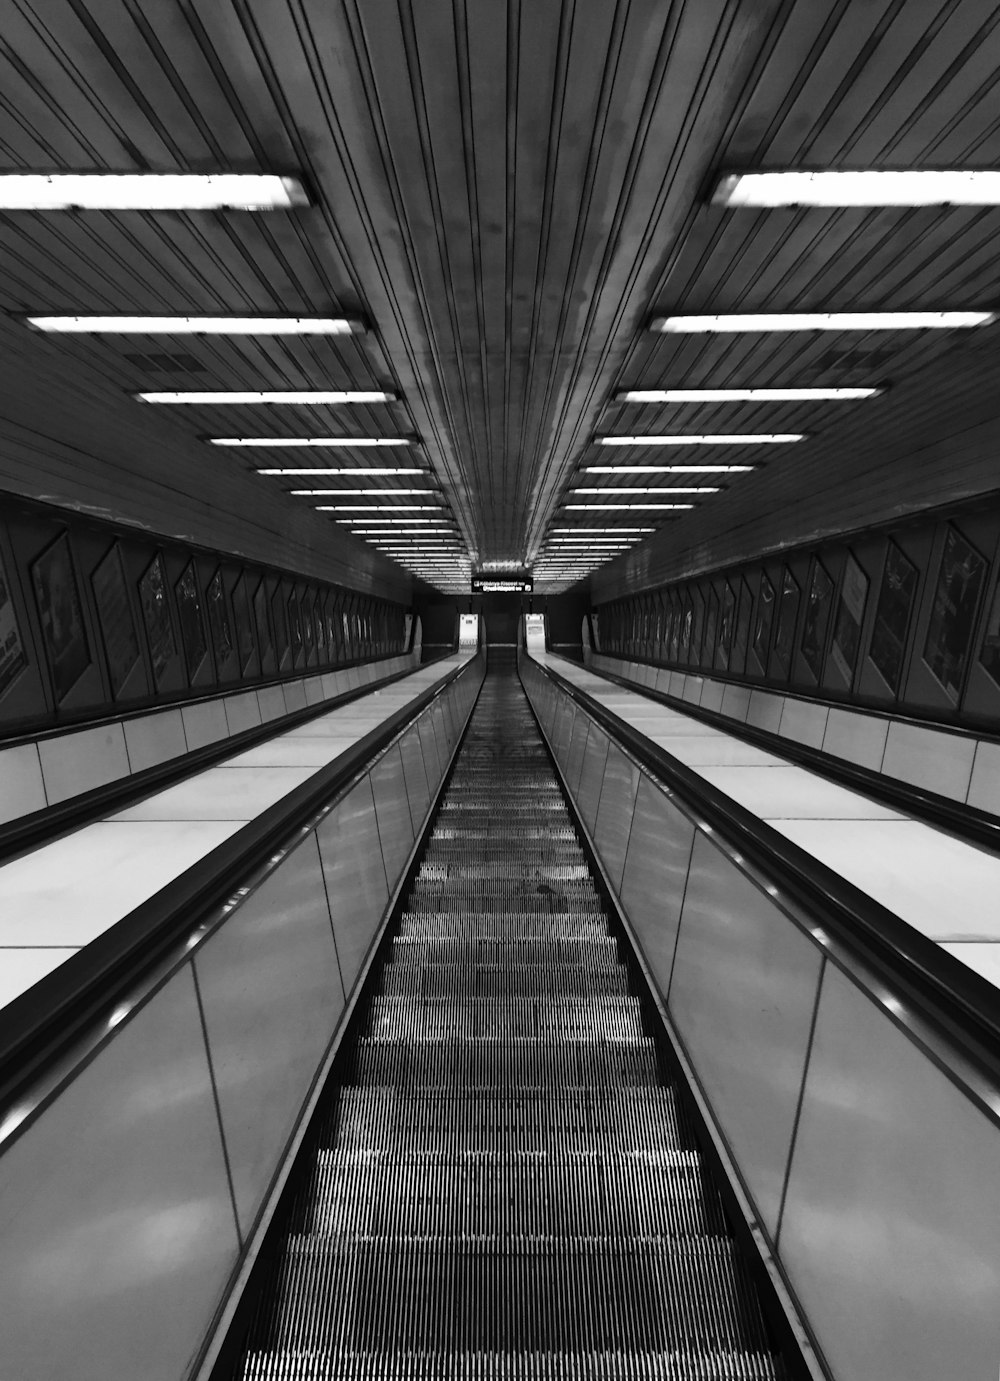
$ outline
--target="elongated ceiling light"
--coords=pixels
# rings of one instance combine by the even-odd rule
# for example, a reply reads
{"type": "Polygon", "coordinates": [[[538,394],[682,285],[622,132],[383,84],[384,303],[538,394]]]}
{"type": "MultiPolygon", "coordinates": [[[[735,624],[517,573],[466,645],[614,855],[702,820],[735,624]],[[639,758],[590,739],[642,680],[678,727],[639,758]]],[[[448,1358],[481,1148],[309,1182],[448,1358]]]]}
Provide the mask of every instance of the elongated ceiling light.
{"type": "Polygon", "coordinates": [[[437,509],[440,513],[440,506],[435,504],[395,504],[390,506],[368,503],[370,504],[344,504],[317,506],[317,511],[330,512],[369,512],[373,513],[424,511],[437,509]]]}
{"type": "Polygon", "coordinates": [[[139,401],[156,404],[221,405],[242,404],[327,405],[384,403],[396,401],[397,395],[383,391],[315,390],[283,391],[199,391],[177,392],[140,392],[133,395],[139,401]]]}
{"type": "Polygon", "coordinates": [[[638,533],[647,534],[656,530],[652,527],[619,527],[607,528],[570,527],[557,527],[551,530],[555,533],[586,534],[605,534],[638,533]]]}
{"type": "Polygon", "coordinates": [[[773,170],[722,174],[710,198],[714,204],[731,207],[892,207],[959,205],[980,206],[1000,204],[1000,171],[990,169],[972,170],[941,170],[921,169],[899,170],[831,170],[816,171],[796,170],[773,170]]]}
{"type": "Polygon", "coordinates": [[[420,467],[369,467],[353,467],[289,468],[264,468],[256,470],[257,474],[267,476],[285,475],[302,476],[319,476],[340,475],[363,476],[414,475],[425,473],[420,467]]]}
{"type": "Polygon", "coordinates": [[[267,336],[364,334],[368,327],[359,320],[346,318],[246,315],[198,315],[149,316],[120,314],[116,315],[30,315],[25,318],[28,325],[39,331],[73,333],[169,335],[234,335],[267,336]]]}
{"type": "Polygon", "coordinates": [[[805,439],[803,433],[747,434],[678,434],[631,436],[600,436],[595,438],[596,444],[603,446],[672,446],[695,445],[754,445],[795,443],[805,439]]]}
{"type": "Polygon", "coordinates": [[[427,488],[418,489],[402,488],[397,489],[371,487],[359,489],[312,489],[287,491],[294,496],[361,497],[376,495],[395,498],[397,497],[422,495],[428,497],[432,495],[434,491],[427,488]]]}
{"type": "Polygon", "coordinates": [[[222,447],[268,447],[289,448],[306,447],[335,448],[378,448],[407,446],[413,444],[412,439],[403,437],[387,438],[357,437],[300,437],[298,438],[207,438],[209,444],[222,447]]]}
{"type": "Polygon", "coordinates": [[[719,486],[658,486],[636,487],[616,487],[611,488],[607,487],[579,487],[571,491],[574,494],[603,495],[607,496],[633,494],[707,494],[720,492],[719,486]]]}
{"type": "Polygon", "coordinates": [[[758,467],[751,465],[705,465],[695,464],[649,465],[630,465],[621,464],[612,466],[582,466],[583,473],[618,474],[703,473],[707,474],[750,473],[758,467]]]}
{"type": "Polygon", "coordinates": [[[60,211],[82,209],[113,210],[217,210],[221,209],[258,210],[288,209],[311,205],[307,191],[298,177],[255,173],[218,173],[8,172],[0,174],[0,210],[60,211]]]}
{"type": "Polygon", "coordinates": [[[615,401],[623,403],[656,403],[756,401],[858,400],[876,396],[885,391],[882,387],[816,387],[788,388],[755,387],[722,389],[636,389],[619,392],[615,396],[615,401]]]}
{"type": "Polygon", "coordinates": [[[582,504],[567,503],[565,509],[572,511],[586,510],[590,511],[597,510],[623,511],[636,509],[643,510],[688,510],[694,508],[695,504],[687,503],[678,504],[640,503],[632,503],[619,504],[600,502],[590,502],[582,504]]]}
{"type": "Polygon", "coordinates": [[[991,324],[996,318],[996,313],[988,311],[890,311],[884,312],[788,313],[754,313],[682,315],[658,317],[652,320],[650,330],[662,333],[725,333],[783,331],[858,331],[969,328],[991,324]]]}

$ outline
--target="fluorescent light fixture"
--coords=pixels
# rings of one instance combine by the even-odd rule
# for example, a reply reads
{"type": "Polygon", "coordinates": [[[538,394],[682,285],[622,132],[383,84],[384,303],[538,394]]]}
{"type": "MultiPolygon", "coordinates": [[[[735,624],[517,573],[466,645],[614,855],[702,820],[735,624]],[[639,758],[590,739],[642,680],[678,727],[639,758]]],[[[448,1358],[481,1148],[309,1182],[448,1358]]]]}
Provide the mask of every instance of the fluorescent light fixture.
{"type": "Polygon", "coordinates": [[[367,328],[359,319],[316,317],[214,315],[210,316],[151,316],[118,314],[114,315],[31,315],[25,318],[27,324],[40,331],[70,333],[169,335],[239,335],[262,336],[318,335],[347,335],[364,333],[367,328]]]}
{"type": "Polygon", "coordinates": [[[298,476],[322,476],[337,475],[360,476],[414,475],[425,473],[420,467],[345,467],[323,468],[274,468],[258,469],[256,473],[267,476],[285,475],[298,476]]]}
{"type": "MultiPolygon", "coordinates": [[[[330,512],[338,511],[343,512],[386,512],[385,506],[377,504],[344,504],[340,505],[333,505],[317,506],[317,511],[330,512]]],[[[440,507],[434,504],[403,504],[391,506],[391,511],[399,512],[425,511],[440,507]]]]}
{"type": "Polygon", "coordinates": [[[720,492],[719,487],[715,486],[653,486],[651,487],[616,487],[612,489],[605,487],[578,487],[570,492],[577,494],[602,494],[606,495],[635,494],[688,494],[715,493],[720,492]]]}
{"type": "Polygon", "coordinates": [[[616,394],[615,401],[625,403],[658,403],[752,401],[796,401],[865,399],[881,394],[885,390],[880,387],[818,387],[786,388],[754,387],[750,388],[729,388],[629,390],[616,394]]]}
{"type": "Polygon", "coordinates": [[[992,324],[997,314],[989,311],[886,311],[882,312],[792,313],[747,313],[700,315],[679,315],[654,318],[649,329],[662,333],[719,333],[785,331],[858,331],[968,328],[992,324]]]}
{"type": "Polygon", "coordinates": [[[646,510],[688,510],[694,508],[694,504],[687,503],[677,504],[629,503],[621,504],[590,502],[583,504],[566,504],[565,508],[571,511],[604,509],[603,510],[621,511],[633,509],[646,510]]]}
{"type": "Polygon", "coordinates": [[[751,465],[722,465],[681,464],[677,465],[636,465],[590,466],[581,467],[584,473],[614,474],[650,474],[683,473],[723,474],[730,473],[749,473],[758,467],[751,465]]]}
{"type": "Polygon", "coordinates": [[[369,487],[361,489],[312,489],[287,491],[293,496],[321,496],[360,497],[376,495],[393,498],[397,497],[421,495],[429,497],[434,491],[425,488],[421,489],[415,489],[403,488],[397,489],[369,487]]]}
{"type": "Polygon", "coordinates": [[[655,531],[654,527],[615,527],[611,528],[605,527],[599,528],[577,527],[557,527],[551,530],[555,533],[586,534],[605,534],[638,533],[647,534],[655,531]]]}
{"type": "Polygon", "coordinates": [[[222,447],[271,447],[372,448],[408,446],[414,443],[410,438],[335,437],[253,438],[207,438],[209,444],[222,447]]]}
{"type": "Polygon", "coordinates": [[[595,438],[596,444],[603,446],[672,446],[695,445],[753,445],[793,443],[805,439],[804,434],[791,433],[757,434],[678,434],[635,436],[602,436],[595,438]]]}
{"type": "Polygon", "coordinates": [[[111,210],[205,210],[230,209],[253,210],[288,209],[311,204],[300,178],[270,174],[210,173],[147,173],[78,172],[32,173],[8,172],[0,174],[0,210],[54,211],[84,209],[111,210]]]}
{"type": "Polygon", "coordinates": [[[713,204],[731,207],[903,207],[956,205],[979,206],[1000,204],[1000,172],[992,169],[972,170],[939,170],[921,169],[899,170],[776,170],[722,174],[711,197],[713,204]]]}
{"type": "Polygon", "coordinates": [[[234,404],[264,404],[321,405],[384,403],[396,401],[396,394],[379,391],[310,390],[288,391],[197,391],[175,392],[140,392],[133,395],[137,400],[157,404],[225,405],[234,404]]]}

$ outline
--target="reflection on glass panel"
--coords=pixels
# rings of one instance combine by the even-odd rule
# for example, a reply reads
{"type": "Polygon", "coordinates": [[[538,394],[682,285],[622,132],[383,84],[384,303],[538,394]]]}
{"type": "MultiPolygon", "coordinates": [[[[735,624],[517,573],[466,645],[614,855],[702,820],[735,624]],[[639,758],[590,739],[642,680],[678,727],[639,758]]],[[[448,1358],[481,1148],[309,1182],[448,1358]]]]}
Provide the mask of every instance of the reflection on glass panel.
{"type": "Polygon", "coordinates": [[[807,602],[801,644],[803,657],[817,681],[821,678],[823,656],[833,603],[834,583],[818,559],[814,561],[807,602]]]}
{"type": "Polygon", "coordinates": [[[786,567],[784,571],[774,644],[774,656],[777,672],[786,679],[790,672],[792,651],[800,598],[800,588],[790,569],[786,567]]]}
{"type": "Polygon", "coordinates": [[[311,612],[314,631],[314,640],[317,646],[320,660],[324,662],[328,661],[325,623],[323,617],[321,596],[317,594],[311,612]]]}
{"type": "Polygon", "coordinates": [[[708,609],[701,664],[711,668],[714,658],[719,615],[719,602],[717,594],[714,588],[710,588],[708,599],[708,609]]]}
{"type": "Polygon", "coordinates": [[[285,605],[280,582],[275,589],[271,598],[270,604],[275,643],[276,656],[279,667],[289,647],[289,635],[285,605]]]}
{"type": "Polygon", "coordinates": [[[856,667],[869,584],[868,578],[853,556],[848,555],[845,565],[837,608],[831,651],[831,659],[849,685],[853,682],[856,667]]]}
{"type": "Polygon", "coordinates": [[[162,555],[158,553],[139,581],[140,602],[155,682],[159,684],[176,650],[162,555]]]}
{"type": "Polygon", "coordinates": [[[220,567],[215,573],[207,589],[207,603],[209,623],[216,663],[220,673],[228,669],[235,660],[236,652],[226,599],[222,572],[220,567]]]}
{"type": "Polygon", "coordinates": [[[245,674],[254,651],[254,641],[250,605],[247,587],[247,577],[245,573],[239,578],[232,595],[236,634],[241,673],[245,674]]]}
{"type": "Polygon", "coordinates": [[[730,652],[734,629],[736,598],[729,580],[725,581],[721,605],[721,612],[718,643],[715,658],[715,667],[724,670],[729,668],[730,652]]]}
{"type": "Polygon", "coordinates": [[[917,568],[890,539],[888,545],[885,564],[876,612],[869,656],[894,695],[898,692],[904,657],[906,640],[918,579],[917,568]]]}
{"type": "Polygon", "coordinates": [[[683,616],[683,609],[681,599],[675,594],[671,594],[671,601],[669,640],[669,660],[673,663],[677,663],[681,634],[681,627],[683,616]]]}
{"type": "Polygon", "coordinates": [[[253,602],[254,621],[257,635],[257,641],[262,667],[264,660],[273,649],[273,643],[268,614],[268,604],[265,579],[262,577],[254,593],[253,602]]]}
{"type": "Polygon", "coordinates": [[[741,578],[737,618],[729,670],[740,674],[745,673],[753,605],[753,597],[747,582],[741,578]]]}
{"type": "Polygon", "coordinates": [[[982,666],[996,683],[1000,686],[1000,579],[998,579],[986,623],[980,659],[982,666]]]}
{"type": "Polygon", "coordinates": [[[62,533],[31,566],[31,574],[45,649],[51,672],[56,702],[61,702],[92,663],[68,534],[62,533]]]}
{"type": "Polygon", "coordinates": [[[0,556],[0,698],[4,695],[27,665],[27,661],[13,600],[13,593],[5,572],[2,556],[0,556]]]}
{"type": "Polygon", "coordinates": [[[106,657],[112,694],[116,698],[140,657],[138,634],[130,602],[120,547],[116,541],[94,571],[91,580],[106,657]]]}
{"type": "Polygon", "coordinates": [[[974,626],[987,569],[987,562],[953,526],[946,529],[944,547],[926,640],[924,655],[927,665],[953,701],[958,701],[969,655],[974,626]]]}
{"type": "Polygon", "coordinates": [[[754,628],[752,649],[762,672],[766,670],[768,652],[770,645],[775,603],[775,589],[765,572],[761,576],[756,624],[754,628]]]}
{"type": "Polygon", "coordinates": [[[193,681],[207,654],[207,643],[201,606],[201,600],[194,562],[189,561],[175,587],[179,621],[187,671],[189,681],[193,681]]]}
{"type": "Polygon", "coordinates": [[[685,591],[682,597],[682,614],[678,653],[680,662],[686,662],[691,641],[693,613],[689,594],[685,591]]]}

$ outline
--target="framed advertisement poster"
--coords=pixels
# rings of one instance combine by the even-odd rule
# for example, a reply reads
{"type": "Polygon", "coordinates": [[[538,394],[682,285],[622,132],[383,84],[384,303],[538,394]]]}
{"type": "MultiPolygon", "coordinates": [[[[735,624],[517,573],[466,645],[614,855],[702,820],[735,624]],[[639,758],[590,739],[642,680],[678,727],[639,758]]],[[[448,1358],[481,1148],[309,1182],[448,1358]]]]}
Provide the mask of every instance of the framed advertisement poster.
{"type": "Polygon", "coordinates": [[[117,698],[129,675],[140,659],[139,639],[128,590],[123,562],[119,543],[115,542],[91,575],[91,580],[106,657],[113,698],[117,698]]]}
{"type": "Polygon", "coordinates": [[[170,611],[164,564],[162,554],[157,554],[141,578],[139,584],[140,604],[155,681],[158,685],[171,660],[176,654],[176,645],[170,611]]]}
{"type": "Polygon", "coordinates": [[[770,645],[775,603],[775,590],[766,573],[762,573],[759,593],[757,617],[753,635],[752,648],[762,672],[766,673],[767,660],[770,645]]]}
{"type": "Polygon", "coordinates": [[[836,613],[831,650],[831,659],[850,686],[853,681],[856,667],[869,584],[868,578],[856,560],[849,554],[846,561],[836,613]]]}
{"type": "Polygon", "coordinates": [[[236,652],[229,612],[226,601],[221,568],[216,570],[207,588],[206,597],[209,624],[216,663],[220,673],[229,668],[236,658],[236,652]]]}
{"type": "Polygon", "coordinates": [[[734,621],[736,598],[732,587],[728,580],[724,582],[724,590],[722,598],[718,644],[715,657],[715,667],[724,670],[729,667],[730,651],[734,628],[734,621]]]}
{"type": "Polygon", "coordinates": [[[245,673],[254,652],[254,640],[250,604],[247,587],[247,576],[243,573],[234,588],[232,597],[236,637],[241,673],[245,673]]]}
{"type": "Polygon", "coordinates": [[[193,681],[205,658],[208,650],[201,604],[201,599],[193,559],[187,565],[175,586],[175,594],[188,680],[193,681]]]}
{"type": "Polygon", "coordinates": [[[987,618],[980,657],[980,661],[984,669],[996,683],[1000,686],[1000,579],[998,579],[987,618]]]}
{"type": "Polygon", "coordinates": [[[745,669],[753,605],[753,597],[746,580],[741,579],[735,632],[729,669],[737,673],[743,673],[745,669]]]}
{"type": "Polygon", "coordinates": [[[253,598],[253,604],[254,622],[256,630],[258,647],[262,666],[265,659],[272,649],[273,644],[268,616],[268,605],[265,579],[262,577],[255,591],[253,598]]]}
{"type": "Polygon", "coordinates": [[[890,539],[888,545],[882,582],[877,605],[869,657],[894,695],[898,693],[903,664],[907,634],[918,581],[918,569],[890,539]]]}
{"type": "Polygon", "coordinates": [[[20,674],[28,665],[13,599],[13,593],[4,568],[2,554],[0,554],[0,699],[4,695],[20,674]]]}
{"type": "Polygon", "coordinates": [[[987,561],[962,535],[955,527],[948,525],[924,650],[924,660],[932,673],[955,703],[959,698],[969,657],[973,632],[987,570],[987,561]]]}
{"type": "Polygon", "coordinates": [[[790,672],[791,656],[800,600],[800,588],[791,571],[786,567],[784,571],[774,644],[774,656],[781,674],[786,679],[790,672]]]}
{"type": "Polygon", "coordinates": [[[832,608],[834,582],[818,559],[814,562],[807,600],[801,643],[802,656],[818,682],[821,676],[823,656],[832,608]]]}
{"type": "Polygon", "coordinates": [[[68,535],[63,532],[31,565],[31,574],[46,653],[51,672],[56,703],[61,703],[90,665],[92,661],[68,535]]]}
{"type": "Polygon", "coordinates": [[[286,610],[282,597],[282,592],[280,582],[272,596],[270,604],[274,633],[276,655],[279,669],[289,645],[289,637],[286,610]]]}

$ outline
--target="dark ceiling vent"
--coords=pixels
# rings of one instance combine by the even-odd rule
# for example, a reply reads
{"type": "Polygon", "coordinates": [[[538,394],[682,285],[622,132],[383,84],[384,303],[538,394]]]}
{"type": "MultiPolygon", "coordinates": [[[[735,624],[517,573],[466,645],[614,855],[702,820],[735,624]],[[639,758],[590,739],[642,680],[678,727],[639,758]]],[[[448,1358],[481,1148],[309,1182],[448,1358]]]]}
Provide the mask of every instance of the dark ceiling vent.
{"type": "Polygon", "coordinates": [[[205,372],[206,366],[195,357],[185,353],[169,353],[156,352],[147,354],[127,354],[123,356],[125,361],[139,370],[163,373],[189,373],[205,372]]]}

